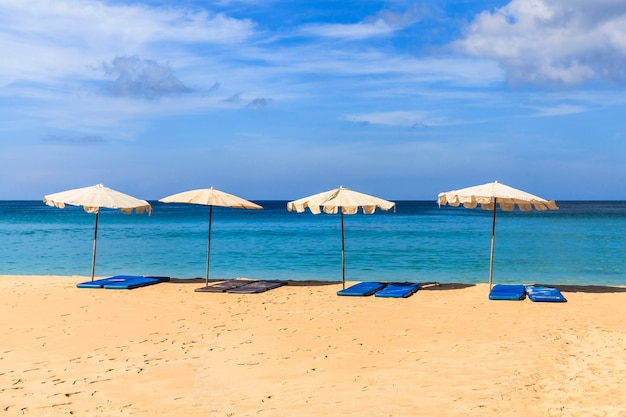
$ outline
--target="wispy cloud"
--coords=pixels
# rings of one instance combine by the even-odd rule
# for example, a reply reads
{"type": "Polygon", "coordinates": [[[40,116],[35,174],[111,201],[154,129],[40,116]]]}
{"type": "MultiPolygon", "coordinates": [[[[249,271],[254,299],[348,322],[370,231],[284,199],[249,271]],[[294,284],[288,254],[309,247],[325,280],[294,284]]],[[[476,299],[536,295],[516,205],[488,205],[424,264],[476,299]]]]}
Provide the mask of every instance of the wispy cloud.
{"type": "Polygon", "coordinates": [[[465,31],[465,38],[452,44],[456,49],[470,55],[495,59],[505,68],[511,83],[575,85],[594,80],[621,82],[626,81],[626,3],[621,0],[586,1],[582,0],[563,1],[559,0],[513,0],[504,7],[480,13],[465,31]]]}
{"type": "Polygon", "coordinates": [[[442,124],[442,120],[436,120],[424,112],[404,111],[390,111],[388,112],[382,112],[362,114],[353,114],[345,116],[347,121],[363,124],[383,125],[390,126],[401,127],[411,129],[415,129],[442,124]]]}
{"type": "Polygon", "coordinates": [[[337,38],[351,40],[359,40],[388,35],[394,32],[405,28],[419,21],[424,15],[428,14],[427,9],[414,6],[402,13],[386,10],[380,11],[376,15],[367,17],[361,21],[354,23],[345,23],[341,24],[333,23],[307,25],[301,28],[301,33],[309,35],[332,38],[337,38]]]}
{"type": "Polygon", "coordinates": [[[78,136],[64,136],[50,134],[43,138],[43,142],[58,143],[62,143],[74,145],[90,145],[101,144],[105,142],[105,141],[101,136],[97,135],[89,135],[77,137],[78,136]]]}
{"type": "Polygon", "coordinates": [[[353,39],[364,39],[389,34],[395,31],[394,27],[383,20],[378,20],[371,22],[361,22],[353,24],[331,24],[309,25],[302,28],[302,33],[332,38],[353,39]]]}
{"type": "Polygon", "coordinates": [[[582,106],[576,105],[561,104],[551,107],[532,107],[530,108],[536,111],[536,116],[541,117],[561,116],[581,113],[586,111],[586,108],[582,106]]]}
{"type": "Polygon", "coordinates": [[[242,100],[240,92],[221,100],[226,103],[236,104],[241,102],[242,100]]]}
{"type": "Polygon", "coordinates": [[[267,98],[255,98],[246,105],[247,108],[265,108],[269,106],[272,100],[267,98]]]}
{"type": "Polygon", "coordinates": [[[184,49],[183,45],[197,43],[224,45],[242,42],[255,34],[254,23],[248,19],[236,19],[223,14],[185,8],[165,7],[156,8],[140,4],[122,4],[118,5],[92,0],[56,0],[53,6],[42,0],[27,2],[16,0],[4,0],[0,5],[0,43],[6,51],[11,51],[10,59],[0,60],[0,85],[20,81],[44,81],[51,82],[62,77],[71,77],[81,80],[90,77],[85,66],[116,56],[139,54],[143,56],[152,57],[184,49]]]}

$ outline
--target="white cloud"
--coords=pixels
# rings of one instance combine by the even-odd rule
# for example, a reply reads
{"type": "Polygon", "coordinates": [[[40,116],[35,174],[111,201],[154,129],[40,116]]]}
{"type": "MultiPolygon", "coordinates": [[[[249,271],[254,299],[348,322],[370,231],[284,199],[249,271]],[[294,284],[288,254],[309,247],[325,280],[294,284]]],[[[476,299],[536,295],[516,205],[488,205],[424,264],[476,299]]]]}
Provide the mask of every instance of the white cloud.
{"type": "Polygon", "coordinates": [[[349,24],[314,24],[305,26],[301,29],[303,34],[332,38],[337,38],[351,40],[360,40],[375,37],[388,35],[398,30],[400,30],[418,21],[427,13],[426,10],[414,6],[403,13],[399,13],[385,10],[380,12],[374,16],[370,16],[360,22],[349,24]]]}
{"type": "Polygon", "coordinates": [[[354,39],[364,39],[372,37],[390,34],[394,31],[394,28],[386,22],[382,20],[377,20],[373,22],[362,22],[354,24],[336,24],[310,25],[303,28],[302,32],[306,34],[333,38],[354,39]]]}
{"type": "Polygon", "coordinates": [[[441,124],[441,121],[430,119],[426,113],[413,111],[390,111],[388,112],[381,112],[362,114],[352,114],[346,116],[346,120],[357,123],[383,125],[397,127],[414,128],[428,127],[431,126],[441,124]]]}
{"type": "Polygon", "coordinates": [[[214,104],[208,97],[191,97],[183,107],[164,100],[157,106],[123,102],[122,97],[137,97],[158,98],[176,93],[206,88],[209,92],[217,80],[206,75],[211,62],[203,60],[198,68],[194,47],[236,49],[232,45],[250,38],[254,34],[255,24],[248,19],[236,19],[203,10],[169,6],[152,7],[138,3],[110,3],[92,0],[1,0],[0,5],[0,50],[9,51],[0,62],[0,99],[7,101],[19,100],[23,105],[14,110],[12,105],[3,113],[13,112],[22,125],[32,124],[35,119],[40,126],[80,130],[88,134],[97,129],[118,124],[148,114],[160,116],[164,108],[178,112],[214,104]],[[134,65],[123,67],[119,61],[125,57],[140,57],[134,65]],[[116,97],[98,97],[107,89],[116,97]],[[201,77],[204,84],[196,84],[201,77]]]}
{"type": "Polygon", "coordinates": [[[453,44],[455,48],[473,56],[495,59],[506,69],[510,83],[525,83],[575,85],[591,80],[626,81],[626,3],[622,0],[600,0],[596,1],[578,0],[512,0],[507,6],[480,13],[466,30],[465,38],[453,44]]]}
{"type": "Polygon", "coordinates": [[[542,117],[560,116],[581,113],[586,111],[586,108],[582,106],[571,105],[565,104],[555,106],[551,107],[531,107],[537,112],[537,116],[542,117]]]}
{"type": "Polygon", "coordinates": [[[167,46],[177,43],[189,44],[196,42],[223,44],[243,41],[254,34],[254,24],[248,19],[234,19],[221,14],[214,14],[182,8],[151,8],[140,5],[112,5],[92,0],[33,0],[28,2],[17,0],[5,0],[0,3],[0,45],[4,51],[12,51],[0,63],[0,85],[22,81],[49,82],[60,77],[87,78],[92,76],[87,66],[122,55],[150,55],[156,51],[162,53],[167,46]]]}
{"type": "Polygon", "coordinates": [[[35,0],[27,2],[16,0],[4,0],[1,5],[4,31],[10,30],[31,37],[42,37],[66,43],[71,41],[89,43],[93,41],[103,40],[113,42],[118,40],[137,45],[146,42],[161,40],[188,42],[208,42],[223,43],[238,42],[244,40],[253,34],[253,23],[247,19],[234,19],[219,13],[210,13],[205,10],[195,10],[182,7],[150,7],[139,4],[128,4],[116,5],[94,0],[35,0]]]}

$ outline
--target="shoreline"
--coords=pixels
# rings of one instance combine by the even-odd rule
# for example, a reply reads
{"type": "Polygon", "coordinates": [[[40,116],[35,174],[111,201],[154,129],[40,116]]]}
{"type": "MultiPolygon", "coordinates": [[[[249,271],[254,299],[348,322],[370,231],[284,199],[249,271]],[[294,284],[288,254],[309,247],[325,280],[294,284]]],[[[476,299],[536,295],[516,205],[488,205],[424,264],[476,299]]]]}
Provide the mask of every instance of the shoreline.
{"type": "MultiPolygon", "coordinates": [[[[538,282],[528,283],[506,280],[502,282],[494,282],[493,285],[504,283],[509,284],[516,284],[544,286],[557,288],[563,292],[609,293],[614,292],[619,293],[626,292],[626,284],[622,286],[618,285],[590,284],[562,284],[550,282],[538,282]]],[[[78,283],[92,280],[90,276],[76,275],[49,275],[27,274],[0,274],[0,280],[5,279],[33,278],[36,279],[71,279],[78,283]]],[[[289,287],[326,286],[341,285],[341,280],[320,280],[304,279],[300,280],[286,279],[279,279],[279,281],[285,281],[289,287]]],[[[488,283],[484,282],[462,282],[422,282],[426,286],[419,289],[423,290],[427,287],[436,287],[458,289],[469,287],[482,286],[488,287],[488,283]]],[[[168,282],[171,284],[197,284],[201,285],[205,283],[206,279],[202,277],[188,277],[180,278],[172,277],[168,282]]],[[[263,278],[235,277],[233,278],[209,278],[208,282],[211,284],[233,279],[266,279],[263,278]]],[[[346,280],[346,287],[362,281],[356,280],[346,280]]],[[[94,280],[108,277],[110,276],[95,276],[94,280]]],[[[401,282],[399,281],[389,281],[382,279],[381,282],[401,282]]]]}
{"type": "Polygon", "coordinates": [[[296,281],[262,294],[194,293],[200,281],[168,282],[131,290],[78,289],[75,285],[91,278],[80,276],[28,276],[4,275],[0,277],[1,294],[0,407],[7,415],[88,415],[289,416],[346,415],[379,416],[445,415],[450,416],[567,416],[590,415],[624,416],[622,394],[626,371],[623,357],[626,335],[623,321],[626,287],[557,285],[569,302],[488,301],[488,284],[444,284],[423,288],[407,299],[336,296],[341,283],[296,281]]]}

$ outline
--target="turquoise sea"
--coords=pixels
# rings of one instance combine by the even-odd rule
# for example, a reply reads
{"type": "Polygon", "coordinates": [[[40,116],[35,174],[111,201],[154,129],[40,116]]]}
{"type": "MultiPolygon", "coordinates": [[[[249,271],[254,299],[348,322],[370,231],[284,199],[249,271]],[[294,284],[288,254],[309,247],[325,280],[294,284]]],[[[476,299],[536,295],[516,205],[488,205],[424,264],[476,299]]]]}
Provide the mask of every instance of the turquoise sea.
{"type": "MultiPolygon", "coordinates": [[[[433,201],[397,201],[397,212],[377,212],[373,215],[345,215],[346,280],[430,281],[468,283],[488,282],[492,213],[479,209],[440,207],[433,201]]],[[[572,201],[556,201],[561,210],[541,212],[497,212],[493,282],[595,285],[626,285],[626,202],[572,201]]],[[[279,279],[341,281],[341,227],[339,215],[287,212],[286,201],[257,201],[265,210],[249,210],[213,208],[210,279],[245,277],[259,279],[279,279]]],[[[202,206],[152,202],[153,215],[125,215],[118,211],[102,209],[100,216],[97,245],[96,277],[122,274],[167,276],[180,278],[205,277],[205,267],[209,208],[202,206]]],[[[37,275],[90,275],[95,216],[84,212],[81,207],[53,208],[39,201],[0,201],[0,274],[37,275]]]]}

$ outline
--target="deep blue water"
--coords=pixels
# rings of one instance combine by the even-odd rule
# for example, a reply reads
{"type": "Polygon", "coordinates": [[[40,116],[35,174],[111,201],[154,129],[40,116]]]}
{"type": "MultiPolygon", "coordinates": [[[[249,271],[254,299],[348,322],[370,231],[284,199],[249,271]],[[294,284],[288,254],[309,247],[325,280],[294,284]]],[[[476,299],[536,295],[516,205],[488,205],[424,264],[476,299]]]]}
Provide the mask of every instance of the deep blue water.
{"type": "MultiPolygon", "coordinates": [[[[396,212],[345,215],[346,280],[426,281],[476,283],[488,281],[492,212],[480,210],[439,206],[433,201],[398,201],[396,212]]],[[[559,202],[560,210],[542,212],[498,211],[495,243],[494,282],[597,285],[626,285],[626,202],[559,202]]],[[[285,201],[259,201],[265,210],[249,210],[213,208],[210,278],[245,278],[341,281],[341,228],[339,215],[287,212],[285,201]]],[[[96,277],[121,274],[170,276],[184,278],[205,276],[209,208],[202,206],[152,202],[153,215],[125,215],[118,211],[102,209],[100,216],[97,245],[96,277]]],[[[39,201],[0,201],[0,274],[41,275],[77,275],[90,276],[95,216],[78,207],[52,208],[39,201]]]]}

